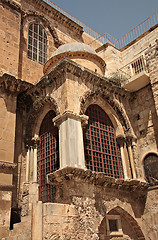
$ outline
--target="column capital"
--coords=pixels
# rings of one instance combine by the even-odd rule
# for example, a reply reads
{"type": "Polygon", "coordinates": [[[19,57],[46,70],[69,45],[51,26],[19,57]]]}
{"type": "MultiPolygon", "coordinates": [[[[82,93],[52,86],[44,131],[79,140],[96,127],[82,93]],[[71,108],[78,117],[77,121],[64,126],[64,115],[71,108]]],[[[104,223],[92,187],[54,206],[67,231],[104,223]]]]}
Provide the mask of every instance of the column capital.
{"type": "Polygon", "coordinates": [[[74,113],[71,111],[66,111],[62,114],[57,115],[55,118],[54,117],[52,121],[54,122],[55,126],[59,127],[60,124],[64,121],[69,118],[77,120],[80,120],[82,125],[83,126],[89,123],[88,122],[89,117],[85,115],[80,115],[76,113],[74,113]]]}
{"type": "Polygon", "coordinates": [[[38,148],[36,147],[40,144],[40,140],[39,137],[34,138],[33,136],[32,141],[32,145],[34,148],[38,148]]]}
{"type": "Polygon", "coordinates": [[[133,135],[129,135],[127,136],[126,137],[126,142],[127,146],[132,146],[134,142],[135,144],[137,140],[137,137],[133,135]]]}
{"type": "Polygon", "coordinates": [[[119,147],[123,147],[126,139],[125,138],[123,135],[119,135],[116,137],[118,144],[121,146],[119,147]]]}

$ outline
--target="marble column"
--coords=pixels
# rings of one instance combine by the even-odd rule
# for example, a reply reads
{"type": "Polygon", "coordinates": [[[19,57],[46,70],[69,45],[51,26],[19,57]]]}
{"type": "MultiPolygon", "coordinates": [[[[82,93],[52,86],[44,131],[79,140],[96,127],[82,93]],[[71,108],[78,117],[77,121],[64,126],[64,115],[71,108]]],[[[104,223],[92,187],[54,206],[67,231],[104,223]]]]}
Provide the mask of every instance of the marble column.
{"type": "Polygon", "coordinates": [[[60,164],[60,168],[63,168],[68,166],[70,167],[85,168],[84,146],[83,141],[83,137],[82,124],[84,124],[88,121],[88,117],[84,115],[79,115],[69,111],[67,111],[62,114],[63,115],[59,115],[53,119],[53,121],[59,128],[59,152],[60,164]]]}
{"type": "Polygon", "coordinates": [[[30,182],[29,181],[29,168],[30,162],[29,164],[30,160],[30,148],[28,145],[27,150],[26,163],[26,183],[30,182]]]}
{"type": "Polygon", "coordinates": [[[122,136],[118,136],[117,139],[118,145],[119,143],[121,153],[122,163],[123,168],[124,176],[125,179],[129,179],[127,165],[127,161],[125,151],[124,149],[125,145],[125,138],[122,136]]]}
{"type": "Polygon", "coordinates": [[[127,146],[129,157],[131,169],[132,173],[133,179],[136,179],[136,173],[135,168],[133,155],[131,147],[132,145],[132,137],[128,137],[126,140],[127,144],[127,146]]]}

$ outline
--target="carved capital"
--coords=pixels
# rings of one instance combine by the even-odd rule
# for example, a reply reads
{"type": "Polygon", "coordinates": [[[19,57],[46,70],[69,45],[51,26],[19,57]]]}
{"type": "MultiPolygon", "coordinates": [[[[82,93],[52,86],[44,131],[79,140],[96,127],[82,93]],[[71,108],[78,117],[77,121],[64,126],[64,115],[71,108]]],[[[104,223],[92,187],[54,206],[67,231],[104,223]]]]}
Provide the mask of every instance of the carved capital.
{"type": "Polygon", "coordinates": [[[126,141],[125,137],[121,135],[117,136],[117,141],[120,146],[120,147],[124,147],[124,145],[126,141]]]}
{"type": "Polygon", "coordinates": [[[69,118],[75,119],[76,120],[80,120],[82,125],[84,126],[84,125],[88,124],[88,119],[89,117],[85,115],[79,115],[76,113],[74,113],[70,111],[65,111],[63,114],[59,115],[54,118],[53,119],[54,124],[58,127],[59,127],[62,122],[69,118]]]}

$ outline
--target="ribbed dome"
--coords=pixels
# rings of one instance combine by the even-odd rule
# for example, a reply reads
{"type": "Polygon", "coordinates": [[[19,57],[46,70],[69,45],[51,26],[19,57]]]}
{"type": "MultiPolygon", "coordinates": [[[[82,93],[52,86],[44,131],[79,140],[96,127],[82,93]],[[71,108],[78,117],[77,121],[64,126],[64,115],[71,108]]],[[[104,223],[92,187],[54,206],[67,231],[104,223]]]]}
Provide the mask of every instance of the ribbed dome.
{"type": "Polygon", "coordinates": [[[52,55],[52,57],[53,57],[60,54],[68,52],[87,52],[92,54],[96,54],[97,55],[94,49],[89,46],[89,45],[83,43],[75,42],[71,42],[73,43],[68,43],[60,46],[52,55]]]}

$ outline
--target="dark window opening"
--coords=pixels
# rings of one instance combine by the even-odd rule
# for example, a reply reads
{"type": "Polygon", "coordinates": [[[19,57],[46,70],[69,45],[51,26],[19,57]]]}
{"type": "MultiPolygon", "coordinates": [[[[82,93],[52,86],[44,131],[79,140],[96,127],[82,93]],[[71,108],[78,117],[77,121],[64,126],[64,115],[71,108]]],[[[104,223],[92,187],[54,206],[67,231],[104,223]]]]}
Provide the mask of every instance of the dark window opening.
{"type": "Polygon", "coordinates": [[[119,145],[117,144],[115,130],[110,119],[106,113],[97,105],[90,105],[87,110],[85,114],[89,116],[89,122],[88,126],[84,131],[84,139],[85,157],[86,165],[87,169],[98,172],[103,172],[108,176],[118,178],[123,178],[123,172],[122,163],[119,145]]]}
{"type": "Polygon", "coordinates": [[[114,220],[110,219],[109,220],[109,228],[110,232],[117,232],[118,230],[117,220],[115,218],[114,220]]]}
{"type": "Polygon", "coordinates": [[[156,154],[152,153],[151,153],[147,155],[144,160],[144,166],[146,179],[150,185],[158,185],[158,156],[156,154]]]}
{"type": "Polygon", "coordinates": [[[11,212],[10,223],[10,230],[14,229],[13,228],[13,225],[17,223],[21,222],[21,208],[11,208],[11,212]]]}

